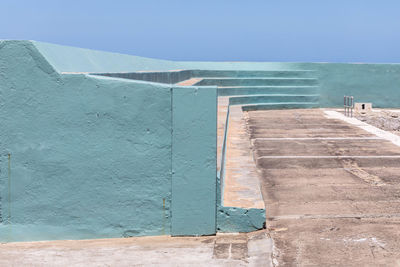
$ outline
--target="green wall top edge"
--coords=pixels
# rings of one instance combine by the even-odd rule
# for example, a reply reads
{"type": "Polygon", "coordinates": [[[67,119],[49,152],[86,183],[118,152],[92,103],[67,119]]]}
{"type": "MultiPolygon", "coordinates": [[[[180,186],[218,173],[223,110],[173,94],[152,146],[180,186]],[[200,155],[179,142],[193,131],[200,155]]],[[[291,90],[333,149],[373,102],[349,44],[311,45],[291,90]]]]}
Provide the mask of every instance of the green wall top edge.
{"type": "Polygon", "coordinates": [[[87,74],[85,73],[81,74],[65,73],[60,74],[65,77],[70,76],[75,76],[82,75],[86,77],[99,80],[112,81],[116,81],[124,83],[139,84],[146,84],[167,88],[171,88],[176,85],[171,84],[154,82],[142,80],[126,79],[127,78],[112,77],[99,75],[91,74],[87,74]]]}
{"type": "MultiPolygon", "coordinates": [[[[349,65],[347,64],[356,65],[400,65],[400,63],[390,62],[371,63],[371,62],[317,62],[298,61],[300,62],[292,61],[285,62],[273,61],[176,61],[177,63],[188,64],[193,64],[197,63],[208,64],[212,65],[217,63],[226,64],[262,64],[266,63],[271,64],[288,64],[286,65],[295,64],[342,64],[349,65]]],[[[312,69],[308,70],[304,69],[303,71],[315,71],[312,69]]],[[[292,70],[296,70],[298,69],[294,69],[292,70]]]]}
{"type": "Polygon", "coordinates": [[[193,85],[187,86],[174,84],[170,84],[158,82],[154,82],[142,80],[137,80],[124,78],[105,76],[95,74],[81,73],[62,73],[61,75],[65,77],[71,76],[71,77],[80,75],[99,80],[119,81],[120,82],[136,84],[148,84],[156,86],[158,86],[166,88],[200,88],[198,87],[205,88],[215,89],[219,87],[213,85],[199,86],[193,85]]]}
{"type": "Polygon", "coordinates": [[[240,95],[230,96],[230,98],[236,98],[253,97],[271,97],[288,96],[294,97],[301,96],[307,96],[314,97],[321,96],[318,94],[271,94],[265,93],[267,94],[263,94],[245,95],[240,95]]]}
{"type": "Polygon", "coordinates": [[[240,70],[222,69],[207,69],[193,68],[190,68],[186,69],[181,69],[163,70],[145,71],[147,70],[139,71],[129,71],[115,72],[95,73],[89,73],[94,75],[96,74],[100,75],[101,74],[123,74],[136,73],[140,74],[153,73],[167,73],[189,71],[240,71],[247,72],[256,71],[277,72],[316,72],[316,70],[306,70],[292,69],[272,70],[261,70],[257,69],[251,70],[240,70]]]}
{"type": "Polygon", "coordinates": [[[216,77],[208,78],[210,77],[205,77],[204,80],[316,80],[319,78],[315,78],[303,77],[305,78],[299,77],[257,77],[216,77]]]}
{"type": "Polygon", "coordinates": [[[160,70],[177,69],[176,65],[173,61],[162,60],[117,53],[74,47],[34,41],[31,41],[43,55],[55,68],[59,72],[120,72],[124,71],[153,70],[155,69],[160,70]]]}
{"type": "Polygon", "coordinates": [[[277,102],[273,103],[264,103],[246,104],[236,104],[238,105],[247,107],[250,106],[267,106],[284,105],[309,105],[320,104],[317,102],[277,102]]]}
{"type": "Polygon", "coordinates": [[[14,49],[25,49],[30,52],[29,53],[32,58],[36,63],[38,67],[46,73],[49,74],[57,74],[57,70],[54,67],[47,59],[37,48],[33,43],[32,41],[24,40],[0,40],[0,49],[1,49],[7,45],[11,45],[15,47],[14,49]]]}
{"type": "Polygon", "coordinates": [[[314,62],[275,62],[245,61],[239,62],[235,61],[224,61],[220,62],[214,61],[173,61],[143,57],[119,53],[109,52],[84,48],[80,48],[36,41],[22,40],[0,40],[1,44],[9,42],[16,42],[29,43],[33,44],[48,62],[59,72],[82,72],[105,73],[117,73],[143,71],[151,71],[155,72],[187,70],[263,70],[296,71],[314,71],[318,66],[331,65],[348,65],[379,66],[389,65],[392,66],[400,66],[400,63],[370,63],[314,62]]]}

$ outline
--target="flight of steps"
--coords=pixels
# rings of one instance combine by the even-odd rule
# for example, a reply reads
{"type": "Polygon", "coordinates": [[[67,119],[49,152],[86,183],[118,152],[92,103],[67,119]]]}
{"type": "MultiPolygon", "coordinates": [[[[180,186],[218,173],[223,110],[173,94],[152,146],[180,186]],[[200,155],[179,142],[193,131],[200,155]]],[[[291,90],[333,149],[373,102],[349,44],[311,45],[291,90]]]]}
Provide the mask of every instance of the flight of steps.
{"type": "Polygon", "coordinates": [[[316,72],[311,70],[281,70],[277,71],[198,71],[195,75],[202,78],[195,86],[201,86],[214,85],[218,86],[218,95],[221,97],[229,97],[229,105],[243,105],[243,109],[247,110],[258,109],[304,108],[319,107],[319,91],[318,80],[316,77],[316,72]]]}

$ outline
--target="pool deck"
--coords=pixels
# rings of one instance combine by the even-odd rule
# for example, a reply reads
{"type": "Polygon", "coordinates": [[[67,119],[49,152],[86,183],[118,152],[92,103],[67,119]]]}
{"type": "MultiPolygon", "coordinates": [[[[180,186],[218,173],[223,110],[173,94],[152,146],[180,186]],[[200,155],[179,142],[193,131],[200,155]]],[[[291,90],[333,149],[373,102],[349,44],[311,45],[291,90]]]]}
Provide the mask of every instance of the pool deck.
{"type": "Polygon", "coordinates": [[[258,170],[262,172],[261,182],[267,217],[267,226],[274,243],[274,261],[280,266],[400,266],[400,147],[388,140],[367,130],[356,123],[352,124],[322,110],[292,110],[252,111],[248,112],[248,122],[251,140],[258,170]]]}
{"type": "Polygon", "coordinates": [[[173,237],[167,236],[123,238],[88,240],[50,241],[0,244],[0,266],[72,266],[76,267],[97,266],[214,266],[272,266],[271,261],[272,245],[266,230],[245,234],[219,234],[215,236],[193,237],[173,237]]]}

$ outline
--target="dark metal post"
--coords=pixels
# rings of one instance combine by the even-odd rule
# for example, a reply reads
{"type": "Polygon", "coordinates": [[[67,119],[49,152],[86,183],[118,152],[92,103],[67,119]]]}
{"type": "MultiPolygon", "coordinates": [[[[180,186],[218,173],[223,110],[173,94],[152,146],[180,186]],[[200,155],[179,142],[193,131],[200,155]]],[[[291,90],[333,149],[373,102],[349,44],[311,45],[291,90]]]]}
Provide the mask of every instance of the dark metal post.
{"type": "Polygon", "coordinates": [[[347,96],[347,106],[348,112],[347,116],[350,116],[350,98],[351,97],[347,96]]]}
{"type": "Polygon", "coordinates": [[[353,117],[353,113],[354,103],[354,98],[355,97],[351,96],[351,117],[353,117]]]}

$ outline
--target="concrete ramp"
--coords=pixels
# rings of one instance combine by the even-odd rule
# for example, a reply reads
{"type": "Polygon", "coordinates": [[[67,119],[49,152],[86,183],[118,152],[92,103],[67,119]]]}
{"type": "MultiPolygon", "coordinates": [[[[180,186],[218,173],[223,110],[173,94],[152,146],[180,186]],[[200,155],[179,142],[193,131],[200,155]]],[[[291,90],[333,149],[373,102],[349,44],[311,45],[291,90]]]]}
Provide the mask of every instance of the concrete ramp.
{"type": "Polygon", "coordinates": [[[230,107],[229,129],[227,134],[226,149],[225,178],[223,196],[223,204],[226,206],[245,208],[254,208],[263,209],[265,208],[260,187],[260,178],[258,173],[256,167],[247,130],[245,115],[240,106],[230,107]]]}
{"type": "Polygon", "coordinates": [[[250,141],[246,125],[246,119],[240,106],[228,106],[229,98],[219,97],[218,126],[218,132],[219,136],[218,143],[218,156],[221,160],[218,162],[219,170],[219,178],[220,190],[218,198],[217,229],[220,232],[248,232],[261,229],[265,227],[265,208],[261,192],[260,183],[260,178],[257,172],[250,145],[250,141]]]}

